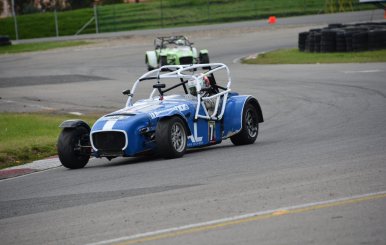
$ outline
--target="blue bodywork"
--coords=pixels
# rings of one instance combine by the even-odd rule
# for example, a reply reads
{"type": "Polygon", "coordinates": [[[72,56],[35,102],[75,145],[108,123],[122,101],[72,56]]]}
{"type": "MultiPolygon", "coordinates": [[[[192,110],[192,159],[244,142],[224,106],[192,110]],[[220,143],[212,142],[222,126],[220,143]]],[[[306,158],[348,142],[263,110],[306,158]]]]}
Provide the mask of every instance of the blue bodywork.
{"type": "MultiPolygon", "coordinates": [[[[95,122],[91,129],[90,137],[94,152],[93,154],[97,157],[106,156],[106,153],[99,151],[93,143],[93,134],[101,132],[108,132],[113,131],[122,132],[126,137],[124,146],[122,149],[122,156],[133,156],[145,152],[154,150],[156,146],[154,140],[154,134],[158,121],[175,116],[184,120],[188,133],[188,137],[187,148],[199,147],[221,143],[223,139],[225,139],[239,132],[241,128],[242,112],[245,102],[252,96],[241,96],[235,93],[231,93],[228,97],[225,111],[223,119],[219,120],[209,120],[201,118],[194,119],[197,103],[197,101],[186,96],[178,95],[165,96],[163,100],[155,99],[148,99],[139,101],[130,106],[104,116],[95,122]]],[[[202,104],[200,110],[204,110],[202,104]]]]}

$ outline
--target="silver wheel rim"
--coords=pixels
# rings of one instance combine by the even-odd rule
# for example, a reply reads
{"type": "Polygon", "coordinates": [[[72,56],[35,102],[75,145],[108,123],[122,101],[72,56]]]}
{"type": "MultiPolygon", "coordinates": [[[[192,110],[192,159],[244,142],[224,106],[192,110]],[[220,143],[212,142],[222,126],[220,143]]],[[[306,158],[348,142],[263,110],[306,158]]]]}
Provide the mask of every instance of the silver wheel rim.
{"type": "Polygon", "coordinates": [[[253,138],[254,137],[257,135],[257,130],[258,132],[256,120],[253,116],[251,110],[248,110],[246,114],[246,125],[248,132],[249,136],[253,138]]]}
{"type": "Polygon", "coordinates": [[[186,141],[185,130],[183,126],[179,123],[175,123],[172,127],[171,132],[171,141],[173,146],[176,151],[181,152],[185,149],[186,141]]]}

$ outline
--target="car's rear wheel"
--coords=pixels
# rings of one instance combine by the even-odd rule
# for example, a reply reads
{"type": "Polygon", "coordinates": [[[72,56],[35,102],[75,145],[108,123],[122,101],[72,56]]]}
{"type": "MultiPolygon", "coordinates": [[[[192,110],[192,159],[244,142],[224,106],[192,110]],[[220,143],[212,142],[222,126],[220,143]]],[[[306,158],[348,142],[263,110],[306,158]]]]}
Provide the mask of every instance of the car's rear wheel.
{"type": "Polygon", "coordinates": [[[205,64],[210,63],[209,59],[209,55],[206,53],[204,54],[200,54],[199,57],[200,64],[205,64]]]}
{"type": "Polygon", "coordinates": [[[74,128],[64,128],[59,136],[57,144],[58,155],[61,162],[64,167],[71,169],[76,169],[83,168],[88,162],[90,157],[91,149],[88,144],[89,140],[89,130],[82,126],[74,128]]]}
{"type": "Polygon", "coordinates": [[[244,107],[243,109],[242,124],[242,128],[240,132],[230,138],[232,143],[235,145],[240,145],[253,144],[255,141],[258,135],[259,126],[258,123],[258,117],[256,109],[251,103],[247,103],[244,107]]]}
{"type": "Polygon", "coordinates": [[[178,158],[183,156],[186,150],[187,144],[187,135],[185,126],[181,118],[175,117],[159,121],[157,125],[155,136],[157,151],[158,154],[165,158],[178,158]]]}

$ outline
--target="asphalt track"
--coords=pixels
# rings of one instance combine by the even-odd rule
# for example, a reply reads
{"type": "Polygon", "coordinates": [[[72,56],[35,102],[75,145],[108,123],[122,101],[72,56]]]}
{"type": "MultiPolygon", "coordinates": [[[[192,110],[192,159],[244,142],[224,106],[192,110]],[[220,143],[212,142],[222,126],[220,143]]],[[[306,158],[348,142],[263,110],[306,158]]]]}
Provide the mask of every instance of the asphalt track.
{"type": "MultiPolygon", "coordinates": [[[[249,24],[216,28],[212,26],[185,33],[193,39],[198,48],[209,48],[211,61],[227,63],[232,71],[233,90],[256,96],[260,101],[266,121],[260,125],[260,134],[256,144],[236,148],[228,140],[220,145],[190,152],[181,159],[165,160],[154,158],[115,159],[111,162],[93,159],[84,169],[71,171],[61,167],[0,181],[0,244],[263,244],[386,244],[386,80],[386,68],[385,63],[324,65],[242,65],[236,62],[242,56],[275,48],[296,46],[297,32],[322,24],[322,16],[304,18],[302,23],[253,28],[249,24]]],[[[100,113],[121,107],[126,99],[119,93],[128,87],[145,69],[143,62],[143,51],[151,48],[151,40],[155,32],[123,39],[104,40],[96,45],[36,53],[5,56],[0,57],[0,111],[32,111],[41,110],[65,112],[100,113]],[[49,82],[54,77],[64,79],[65,83],[49,82]]],[[[342,15],[342,22],[363,21],[383,16],[367,12],[358,17],[357,13],[342,15]]],[[[324,23],[337,22],[330,16],[325,16],[324,23]]]]}

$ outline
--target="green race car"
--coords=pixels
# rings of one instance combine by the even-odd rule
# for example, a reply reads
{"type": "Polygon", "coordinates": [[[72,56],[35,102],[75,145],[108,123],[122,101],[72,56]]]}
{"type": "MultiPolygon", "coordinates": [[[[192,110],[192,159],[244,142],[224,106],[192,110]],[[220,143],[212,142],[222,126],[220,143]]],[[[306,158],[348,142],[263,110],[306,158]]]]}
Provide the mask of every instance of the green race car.
{"type": "Polygon", "coordinates": [[[184,36],[171,36],[167,37],[159,37],[154,40],[155,51],[147,51],[145,57],[145,61],[147,65],[149,71],[160,67],[166,65],[176,65],[199,64],[204,64],[209,63],[209,59],[208,50],[204,49],[197,52],[196,48],[192,46],[193,44],[184,36]]]}

